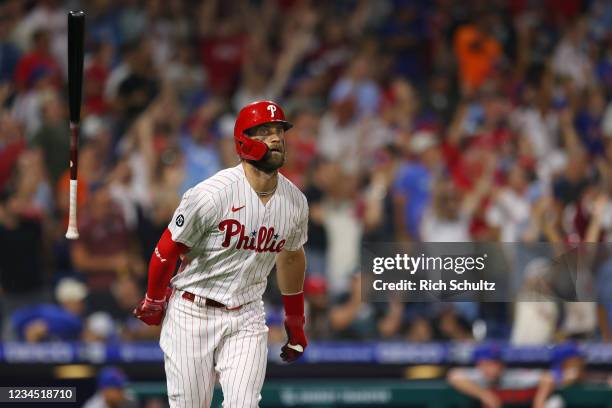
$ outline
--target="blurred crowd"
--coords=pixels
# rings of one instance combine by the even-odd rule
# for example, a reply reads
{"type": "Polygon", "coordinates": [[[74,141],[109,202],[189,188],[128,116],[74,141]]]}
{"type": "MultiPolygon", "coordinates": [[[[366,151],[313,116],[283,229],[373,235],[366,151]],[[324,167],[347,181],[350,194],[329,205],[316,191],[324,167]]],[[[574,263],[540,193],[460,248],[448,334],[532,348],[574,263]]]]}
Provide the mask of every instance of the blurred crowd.
{"type": "MultiPolygon", "coordinates": [[[[145,289],[148,258],[183,194],[191,186],[238,161],[233,144],[234,114],[245,104],[258,99],[278,100],[295,126],[287,136],[289,158],[282,172],[306,193],[310,207],[307,280],[308,330],[312,339],[398,339],[411,341],[509,339],[518,344],[544,344],[565,339],[612,341],[612,302],[567,303],[555,301],[513,303],[361,303],[360,252],[362,242],[547,242],[561,245],[609,241],[612,237],[612,3],[604,0],[529,1],[309,0],[95,0],[89,1],[7,0],[0,4],[0,281],[3,338],[36,342],[48,339],[120,340],[154,339],[158,333],[130,316],[145,289]],[[67,242],[69,131],[67,110],[67,10],[81,8],[87,13],[78,196],[80,240],[67,242]]],[[[272,283],[265,297],[272,341],[284,338],[279,297],[272,283]]],[[[593,288],[610,288],[612,265],[604,255],[588,266],[605,278],[590,283],[593,288]]],[[[525,267],[528,276],[543,279],[553,274],[542,259],[525,267]]]]}
{"type": "Polygon", "coordinates": [[[595,384],[607,384],[612,387],[612,377],[606,372],[587,371],[586,357],[583,351],[573,341],[558,343],[550,352],[551,366],[547,369],[507,368],[501,348],[498,345],[486,342],[476,346],[472,354],[475,367],[463,368],[458,367],[450,369],[447,373],[448,383],[457,391],[479,401],[481,406],[485,408],[495,408],[518,405],[536,408],[561,408],[573,405],[565,400],[561,392],[574,385],[595,384]]]}

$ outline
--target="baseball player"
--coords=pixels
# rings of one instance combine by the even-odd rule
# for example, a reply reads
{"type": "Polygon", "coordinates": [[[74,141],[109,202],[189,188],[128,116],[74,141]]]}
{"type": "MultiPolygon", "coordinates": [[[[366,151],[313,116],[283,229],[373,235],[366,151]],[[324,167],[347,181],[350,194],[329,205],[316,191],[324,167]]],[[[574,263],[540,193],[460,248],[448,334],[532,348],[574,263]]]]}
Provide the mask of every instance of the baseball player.
{"type": "Polygon", "coordinates": [[[224,407],[257,407],[265,375],[267,356],[267,331],[262,296],[266,287],[268,274],[276,263],[278,284],[283,298],[288,342],[282,347],[281,358],[289,363],[300,357],[306,347],[303,286],[306,262],[303,246],[307,238],[308,207],[305,195],[278,171],[286,159],[285,132],[292,127],[278,104],[270,101],[258,101],[246,106],[239,112],[234,129],[235,147],[242,161],[238,166],[223,170],[187,191],[151,257],[146,296],[133,313],[150,326],[162,324],[160,343],[164,356],[170,407],[209,407],[217,374],[224,396],[224,407]],[[177,274],[172,277],[178,259],[181,264],[177,274]]]}

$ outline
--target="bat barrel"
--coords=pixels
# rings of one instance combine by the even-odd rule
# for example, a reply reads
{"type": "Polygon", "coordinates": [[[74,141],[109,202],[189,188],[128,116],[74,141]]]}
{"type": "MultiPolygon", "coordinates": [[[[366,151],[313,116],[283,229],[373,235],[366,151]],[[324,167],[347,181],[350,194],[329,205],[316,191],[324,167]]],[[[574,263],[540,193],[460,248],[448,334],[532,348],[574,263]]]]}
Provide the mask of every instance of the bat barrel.
{"type": "Polygon", "coordinates": [[[70,119],[71,123],[80,123],[81,94],[82,90],[83,72],[84,44],[84,31],[85,15],[83,11],[71,12],[68,14],[68,65],[69,69],[68,78],[69,97],[70,119]]]}

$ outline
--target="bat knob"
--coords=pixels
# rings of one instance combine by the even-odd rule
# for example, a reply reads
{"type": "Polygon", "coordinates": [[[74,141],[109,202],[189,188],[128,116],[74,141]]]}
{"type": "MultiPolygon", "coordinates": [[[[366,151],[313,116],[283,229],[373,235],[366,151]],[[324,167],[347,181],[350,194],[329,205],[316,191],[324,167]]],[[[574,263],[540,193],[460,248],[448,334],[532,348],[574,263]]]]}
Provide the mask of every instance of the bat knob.
{"type": "Polygon", "coordinates": [[[79,234],[77,229],[75,228],[69,228],[66,233],[65,236],[67,239],[71,240],[75,240],[79,238],[79,234]]]}

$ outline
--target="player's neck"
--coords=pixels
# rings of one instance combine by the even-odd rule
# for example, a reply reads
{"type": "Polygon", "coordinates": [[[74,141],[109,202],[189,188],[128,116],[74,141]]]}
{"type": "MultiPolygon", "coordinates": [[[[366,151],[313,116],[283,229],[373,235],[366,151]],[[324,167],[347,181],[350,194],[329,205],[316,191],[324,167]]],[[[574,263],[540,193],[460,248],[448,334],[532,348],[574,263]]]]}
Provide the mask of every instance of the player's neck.
{"type": "MultiPolygon", "coordinates": [[[[260,193],[273,192],[277,186],[278,180],[278,171],[266,172],[259,169],[247,162],[243,161],[242,164],[247,180],[255,192],[260,193]]],[[[261,201],[267,202],[271,198],[272,194],[260,196],[261,201]]]]}

